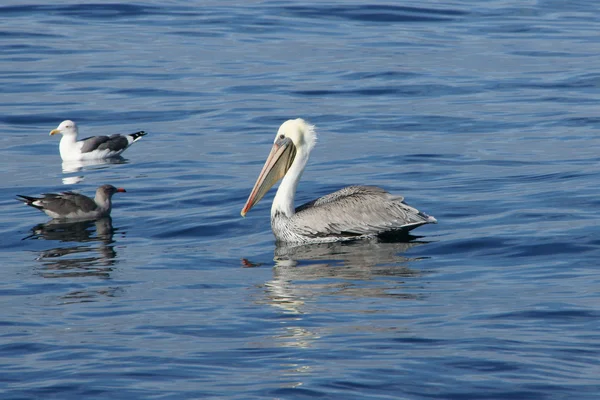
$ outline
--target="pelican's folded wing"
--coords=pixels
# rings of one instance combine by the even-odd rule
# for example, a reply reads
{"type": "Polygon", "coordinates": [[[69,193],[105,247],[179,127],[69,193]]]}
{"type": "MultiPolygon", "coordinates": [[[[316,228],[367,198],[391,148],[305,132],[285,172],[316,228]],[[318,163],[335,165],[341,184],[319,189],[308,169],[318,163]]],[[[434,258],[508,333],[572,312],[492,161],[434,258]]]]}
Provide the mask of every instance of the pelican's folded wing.
{"type": "Polygon", "coordinates": [[[435,218],[431,217],[404,203],[403,197],[392,195],[380,188],[371,186],[350,186],[305,204],[296,209],[296,213],[289,219],[295,231],[306,236],[319,237],[341,236],[345,237],[354,236],[373,235],[396,230],[404,230],[408,231],[425,224],[436,222],[435,218]]]}

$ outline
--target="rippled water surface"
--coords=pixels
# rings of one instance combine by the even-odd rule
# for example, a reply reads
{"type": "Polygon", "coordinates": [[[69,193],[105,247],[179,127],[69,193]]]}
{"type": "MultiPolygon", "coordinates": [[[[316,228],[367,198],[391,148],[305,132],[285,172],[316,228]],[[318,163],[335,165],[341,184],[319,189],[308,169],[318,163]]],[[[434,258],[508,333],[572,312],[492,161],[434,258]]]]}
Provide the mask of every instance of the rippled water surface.
{"type": "Polygon", "coordinates": [[[8,0],[0,5],[0,149],[0,262],[2,267],[0,328],[0,390],[3,399],[144,399],[253,398],[400,399],[590,399],[600,397],[600,238],[598,234],[600,165],[599,110],[600,76],[599,3],[591,1],[450,1],[394,2],[182,1],[121,3],[27,2],[8,0]],[[268,216],[274,190],[243,219],[239,214],[281,122],[300,116],[317,125],[319,140],[299,187],[298,204],[350,184],[374,184],[405,196],[409,203],[436,217],[440,223],[419,228],[412,242],[363,241],[298,247],[275,245],[268,216]],[[15,200],[15,196],[69,190],[90,194],[105,182],[128,189],[116,195],[111,219],[70,224],[49,223],[45,215],[15,200]],[[82,136],[143,130],[150,133],[128,150],[120,162],[62,166],[56,137],[47,134],[66,118],[78,122],[82,136]]]}

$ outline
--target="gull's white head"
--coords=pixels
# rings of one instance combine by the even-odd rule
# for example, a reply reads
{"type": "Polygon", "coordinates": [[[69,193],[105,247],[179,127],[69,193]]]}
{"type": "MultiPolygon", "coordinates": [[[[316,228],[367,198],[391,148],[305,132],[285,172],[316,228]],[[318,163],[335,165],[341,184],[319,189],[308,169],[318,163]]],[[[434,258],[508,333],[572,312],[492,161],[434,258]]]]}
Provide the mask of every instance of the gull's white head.
{"type": "Polygon", "coordinates": [[[314,125],[309,124],[304,120],[298,117],[297,119],[285,121],[280,127],[275,138],[274,142],[288,138],[292,141],[297,150],[302,150],[305,152],[310,152],[314,147],[317,140],[317,136],[314,125]]]}
{"type": "Polygon", "coordinates": [[[58,127],[50,132],[50,135],[60,134],[65,135],[75,135],[75,137],[78,133],[78,129],[76,123],[70,120],[66,120],[62,122],[61,122],[58,127]]]}

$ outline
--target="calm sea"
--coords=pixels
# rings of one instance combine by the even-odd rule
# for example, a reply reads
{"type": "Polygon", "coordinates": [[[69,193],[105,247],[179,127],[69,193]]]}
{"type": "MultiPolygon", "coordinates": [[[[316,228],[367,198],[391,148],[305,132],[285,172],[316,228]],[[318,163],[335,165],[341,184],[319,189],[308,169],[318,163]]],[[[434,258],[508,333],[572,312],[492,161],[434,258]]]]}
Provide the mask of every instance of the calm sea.
{"type": "Polygon", "coordinates": [[[0,7],[0,269],[0,398],[11,399],[600,399],[600,238],[599,231],[600,183],[600,3],[593,1],[422,1],[418,2],[312,1],[149,1],[113,3],[5,0],[0,7]],[[419,228],[409,244],[374,241],[295,247],[275,245],[268,216],[274,190],[243,219],[239,214],[282,122],[299,116],[316,125],[320,138],[298,189],[298,205],[350,184],[374,184],[406,197],[408,203],[436,217],[440,223],[419,228]],[[112,220],[65,225],[49,224],[47,216],[15,200],[15,195],[77,190],[89,195],[106,182],[128,190],[115,196],[112,220]],[[66,118],[78,122],[82,136],[146,131],[150,134],[126,151],[122,162],[72,166],[60,164],[58,138],[47,133],[66,118]]]}

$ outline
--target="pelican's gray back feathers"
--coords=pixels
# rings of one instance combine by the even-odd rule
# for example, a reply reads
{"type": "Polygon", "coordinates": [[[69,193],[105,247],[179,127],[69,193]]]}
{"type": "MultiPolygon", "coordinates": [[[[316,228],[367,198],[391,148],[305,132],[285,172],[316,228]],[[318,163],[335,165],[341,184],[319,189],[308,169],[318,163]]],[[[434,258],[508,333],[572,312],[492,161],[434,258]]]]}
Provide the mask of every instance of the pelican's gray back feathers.
{"type": "Polygon", "coordinates": [[[408,231],[425,224],[438,222],[431,217],[404,203],[402,196],[395,196],[378,187],[370,186],[349,186],[300,206],[295,209],[296,213],[289,218],[280,213],[273,216],[272,223],[273,229],[278,240],[296,242],[303,242],[352,239],[358,237],[372,236],[392,231],[408,231]]]}

